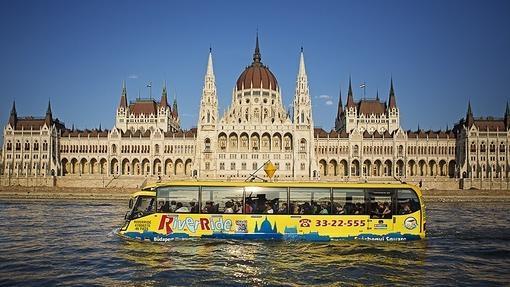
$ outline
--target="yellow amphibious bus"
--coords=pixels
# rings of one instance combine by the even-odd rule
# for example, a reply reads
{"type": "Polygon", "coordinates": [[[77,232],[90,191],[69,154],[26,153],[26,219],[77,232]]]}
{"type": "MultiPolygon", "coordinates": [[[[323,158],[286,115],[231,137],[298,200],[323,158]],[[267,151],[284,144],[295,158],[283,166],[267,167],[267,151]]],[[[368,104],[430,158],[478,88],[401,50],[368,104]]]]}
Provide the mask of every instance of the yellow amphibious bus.
{"type": "Polygon", "coordinates": [[[425,238],[425,209],[421,191],[414,185],[398,184],[341,183],[325,182],[222,182],[200,181],[175,181],[156,184],[134,194],[130,201],[130,210],[126,213],[124,226],[118,231],[120,235],[134,239],[154,241],[168,241],[178,238],[199,238],[293,240],[325,241],[343,239],[354,239],[384,241],[403,241],[425,238]]]}

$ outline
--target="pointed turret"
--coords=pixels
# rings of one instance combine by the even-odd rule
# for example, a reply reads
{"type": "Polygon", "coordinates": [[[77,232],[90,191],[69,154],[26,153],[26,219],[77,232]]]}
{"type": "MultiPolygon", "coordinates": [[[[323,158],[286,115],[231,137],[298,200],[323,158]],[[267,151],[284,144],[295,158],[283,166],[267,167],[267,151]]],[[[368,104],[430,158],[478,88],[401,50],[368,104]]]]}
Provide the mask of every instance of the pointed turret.
{"type": "Polygon", "coordinates": [[[378,90],[377,88],[376,96],[376,100],[379,101],[380,101],[378,90]]]}
{"type": "Polygon", "coordinates": [[[253,62],[254,64],[259,63],[261,63],[261,56],[259,46],[258,32],[257,31],[256,38],[256,45],[253,57],[253,62]]]}
{"type": "Polygon", "coordinates": [[[125,81],[123,81],[121,97],[120,101],[119,108],[127,108],[127,92],[126,85],[125,81]]]}
{"type": "Polygon", "coordinates": [[[507,101],[506,105],[506,109],[504,117],[505,124],[505,128],[508,130],[510,127],[510,109],[508,101],[507,101]]]}
{"type": "Polygon", "coordinates": [[[212,58],[212,48],[209,49],[208,61],[206,75],[207,76],[205,77],[210,76],[214,77],[213,63],[212,58]]]}
{"type": "Polygon", "coordinates": [[[49,128],[52,124],[53,120],[52,121],[52,117],[51,104],[49,99],[48,104],[48,105],[45,117],[45,123],[49,128]]]}
{"type": "Polygon", "coordinates": [[[13,104],[11,110],[9,119],[9,123],[13,129],[15,128],[17,121],[17,114],[15,105],[15,101],[13,101],[13,104]]]}
{"type": "Polygon", "coordinates": [[[160,108],[165,108],[169,106],[168,103],[167,97],[167,93],[166,82],[165,82],[163,87],[161,99],[160,104],[160,108]]]}
{"type": "Polygon", "coordinates": [[[335,120],[335,130],[338,131],[342,130],[343,128],[343,121],[344,113],[342,100],[341,89],[340,87],[338,105],[337,112],[337,116],[335,120]]]}
{"type": "Polygon", "coordinates": [[[390,89],[389,96],[388,107],[389,109],[396,108],[396,101],[394,92],[393,81],[391,77],[391,79],[390,89]]]}
{"type": "Polygon", "coordinates": [[[339,94],[338,106],[337,113],[337,120],[341,119],[341,118],[343,114],[343,107],[341,91],[340,89],[339,94]]]}
{"type": "Polygon", "coordinates": [[[216,91],[215,78],[213,64],[212,54],[212,50],[210,47],[209,51],[206,71],[204,79],[204,84],[202,93],[198,124],[199,128],[213,129],[218,119],[218,109],[217,105],[218,101],[216,95],[216,91]]]}
{"type": "Polygon", "coordinates": [[[307,77],[306,76],[306,71],[305,67],[304,58],[303,47],[301,47],[300,57],[300,61],[299,68],[298,77],[303,76],[307,77]]]}
{"type": "Polygon", "coordinates": [[[298,73],[296,83],[296,90],[293,105],[294,113],[293,115],[294,123],[298,124],[302,124],[309,125],[312,123],[312,117],[311,102],[309,92],[308,82],[305,65],[303,48],[301,47],[298,73]]]}
{"type": "Polygon", "coordinates": [[[346,107],[347,109],[353,107],[355,107],[355,103],[354,102],[352,88],[351,77],[349,77],[349,83],[348,94],[346,107]]]}
{"type": "Polygon", "coordinates": [[[466,125],[469,129],[474,123],[474,118],[472,113],[471,104],[470,106],[470,101],[468,101],[468,108],[466,116],[466,125]]]}
{"type": "Polygon", "coordinates": [[[174,96],[173,107],[173,111],[172,111],[174,115],[174,119],[175,117],[177,120],[178,116],[178,107],[176,98],[174,96]]]}

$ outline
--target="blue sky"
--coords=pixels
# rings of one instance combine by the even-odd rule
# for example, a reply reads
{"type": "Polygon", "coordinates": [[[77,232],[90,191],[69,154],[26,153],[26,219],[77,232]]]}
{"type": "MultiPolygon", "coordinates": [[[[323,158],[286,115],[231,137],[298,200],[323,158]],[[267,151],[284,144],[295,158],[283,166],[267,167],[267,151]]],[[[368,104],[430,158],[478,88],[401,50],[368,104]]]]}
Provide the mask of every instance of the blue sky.
{"type": "Polygon", "coordinates": [[[503,116],[506,103],[510,98],[510,1],[206,1],[0,1],[0,123],[6,124],[13,99],[19,116],[43,116],[50,98],[54,114],[70,128],[73,124],[78,128],[113,127],[123,79],[127,82],[129,100],[148,96],[147,82],[153,82],[152,96],[159,99],[164,80],[172,97],[176,94],[183,128],[187,129],[196,125],[198,110],[209,47],[213,49],[214,65],[221,112],[231,103],[231,93],[237,78],[251,62],[257,27],[259,32],[262,60],[276,76],[282,89],[284,104],[289,105],[294,94],[300,47],[303,46],[312,99],[315,124],[327,130],[333,128],[340,86],[345,104],[349,76],[351,75],[356,99],[362,98],[361,82],[367,83],[366,98],[374,98],[378,89],[381,99],[387,100],[390,78],[394,80],[397,104],[401,113],[401,124],[404,129],[443,129],[452,125],[465,115],[469,99],[475,116],[503,116]]]}

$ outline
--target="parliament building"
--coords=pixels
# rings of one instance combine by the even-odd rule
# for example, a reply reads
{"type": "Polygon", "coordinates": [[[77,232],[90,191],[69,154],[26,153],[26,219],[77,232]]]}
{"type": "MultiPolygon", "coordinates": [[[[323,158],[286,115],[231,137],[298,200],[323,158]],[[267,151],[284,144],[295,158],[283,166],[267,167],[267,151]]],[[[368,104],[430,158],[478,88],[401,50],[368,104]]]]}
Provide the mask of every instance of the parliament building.
{"type": "Polygon", "coordinates": [[[484,180],[509,183],[510,110],[507,103],[503,118],[473,116],[469,102],[466,115],[452,129],[432,131],[404,131],[400,124],[400,112],[392,79],[386,99],[355,99],[350,81],[346,101],[339,97],[337,114],[330,116],[335,127],[331,132],[314,126],[311,100],[303,50],[300,52],[292,111],[285,110],[278,80],[263,62],[257,38],[251,64],[242,71],[233,88],[231,103],[223,114],[219,114],[212,54],[209,52],[196,128],[181,130],[177,102],[169,104],[166,86],[162,88],[160,100],[138,98],[130,102],[125,84],[122,88],[114,126],[111,130],[96,129],[82,130],[67,127],[54,117],[49,103],[44,117],[19,117],[14,102],[3,135],[3,142],[0,157],[0,177],[5,179],[50,177],[60,179],[76,177],[99,177],[113,180],[121,178],[136,177],[171,179],[204,179],[243,180],[269,160],[278,168],[274,180],[405,181],[414,182],[442,180],[454,182],[484,180]]]}

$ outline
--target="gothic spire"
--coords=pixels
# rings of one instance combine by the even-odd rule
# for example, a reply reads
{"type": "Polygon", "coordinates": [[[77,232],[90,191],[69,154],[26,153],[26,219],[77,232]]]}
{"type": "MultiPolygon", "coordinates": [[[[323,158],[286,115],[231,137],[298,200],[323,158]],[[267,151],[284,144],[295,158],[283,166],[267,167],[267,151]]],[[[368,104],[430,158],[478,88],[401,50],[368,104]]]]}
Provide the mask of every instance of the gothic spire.
{"type": "Polygon", "coordinates": [[[212,57],[212,50],[211,48],[209,49],[208,62],[207,67],[206,76],[214,76],[213,64],[212,57]]]}
{"type": "Polygon", "coordinates": [[[168,107],[167,93],[166,82],[165,80],[163,87],[161,99],[160,103],[160,107],[164,107],[164,108],[168,107]]]}
{"type": "Polygon", "coordinates": [[[48,104],[48,105],[45,118],[45,122],[48,127],[51,126],[52,122],[52,117],[51,104],[49,99],[48,104]]]}
{"type": "Polygon", "coordinates": [[[301,76],[306,76],[306,71],[305,67],[304,58],[303,47],[301,47],[300,57],[300,61],[299,68],[298,77],[301,76]]]}
{"type": "Polygon", "coordinates": [[[354,102],[352,88],[351,77],[349,77],[349,87],[348,92],[347,103],[346,108],[355,107],[355,103],[354,102]]]}
{"type": "Polygon", "coordinates": [[[52,115],[51,107],[51,103],[49,99],[48,101],[48,105],[46,113],[46,115],[50,114],[48,115],[52,115]]]}
{"type": "Polygon", "coordinates": [[[474,123],[474,118],[472,113],[471,104],[470,106],[470,101],[468,101],[468,108],[466,116],[466,124],[468,128],[472,126],[474,123]]]}
{"type": "Polygon", "coordinates": [[[506,129],[508,130],[510,127],[510,109],[508,101],[507,101],[506,105],[506,109],[504,117],[505,125],[506,129]]]}
{"type": "Polygon", "coordinates": [[[396,101],[394,91],[393,85],[393,81],[391,77],[390,91],[389,94],[389,100],[388,105],[390,109],[392,108],[396,108],[396,101]]]}
{"type": "Polygon", "coordinates": [[[343,108],[342,99],[341,90],[340,88],[339,95],[338,106],[337,115],[337,119],[340,119],[342,114],[343,114],[343,108]]]}
{"type": "Polygon", "coordinates": [[[13,104],[11,110],[11,116],[15,116],[16,118],[17,114],[15,104],[15,100],[13,100],[13,104]]]}
{"type": "Polygon", "coordinates": [[[177,118],[178,118],[178,108],[177,101],[175,96],[174,94],[173,109],[174,117],[177,118]]]}
{"type": "Polygon", "coordinates": [[[255,63],[260,63],[261,61],[261,56],[259,46],[258,32],[257,31],[256,38],[256,44],[255,51],[253,57],[254,64],[255,63]]]}
{"type": "Polygon", "coordinates": [[[11,110],[9,119],[9,123],[12,127],[14,130],[16,125],[17,119],[17,114],[15,105],[15,101],[13,101],[13,104],[11,110]]]}
{"type": "Polygon", "coordinates": [[[123,81],[122,88],[121,97],[120,101],[119,108],[127,108],[127,94],[126,85],[125,81],[123,81]]]}

